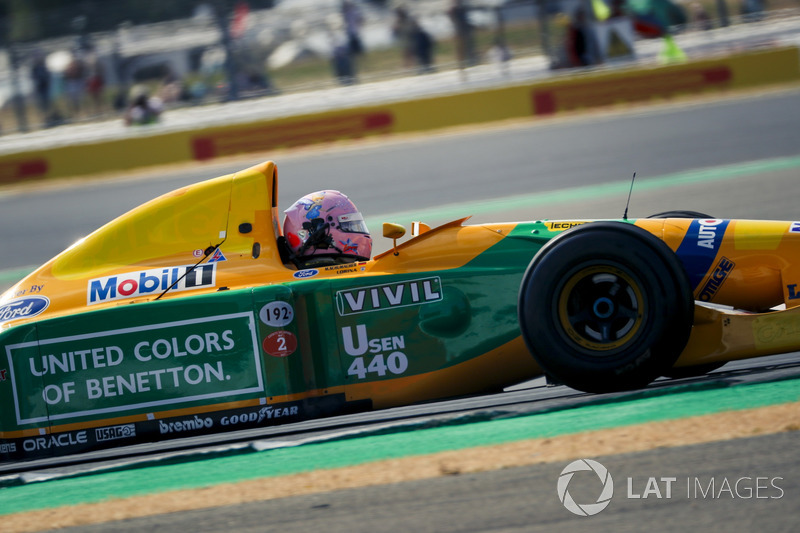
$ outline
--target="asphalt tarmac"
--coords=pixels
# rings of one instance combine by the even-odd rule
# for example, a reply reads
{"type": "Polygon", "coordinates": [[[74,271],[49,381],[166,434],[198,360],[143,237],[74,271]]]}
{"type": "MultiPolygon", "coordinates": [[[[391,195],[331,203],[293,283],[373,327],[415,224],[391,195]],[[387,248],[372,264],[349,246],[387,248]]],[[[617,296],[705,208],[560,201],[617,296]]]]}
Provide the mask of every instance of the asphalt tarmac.
{"type": "MultiPolygon", "coordinates": [[[[796,431],[783,434],[596,458],[609,472],[613,481],[613,496],[608,506],[593,516],[578,516],[567,510],[558,497],[557,482],[566,464],[547,464],[474,474],[445,476],[431,480],[393,484],[164,515],[58,530],[67,533],[171,531],[259,533],[269,531],[372,532],[516,532],[589,531],[639,532],[643,530],[729,532],[747,531],[794,532],[797,528],[797,496],[800,492],[800,458],[796,452],[798,436],[796,431]]],[[[594,503],[604,487],[594,472],[580,472],[569,482],[568,492],[579,504],[594,503]]]]}

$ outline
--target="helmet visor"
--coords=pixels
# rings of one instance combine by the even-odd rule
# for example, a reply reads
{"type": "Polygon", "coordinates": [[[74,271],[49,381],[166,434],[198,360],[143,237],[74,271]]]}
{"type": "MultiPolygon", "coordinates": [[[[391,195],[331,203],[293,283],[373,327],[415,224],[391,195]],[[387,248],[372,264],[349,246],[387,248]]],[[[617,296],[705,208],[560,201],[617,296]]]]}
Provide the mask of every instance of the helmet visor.
{"type": "Polygon", "coordinates": [[[359,233],[368,234],[369,232],[362,216],[360,212],[356,212],[338,216],[339,228],[342,232],[354,233],[359,233]]]}

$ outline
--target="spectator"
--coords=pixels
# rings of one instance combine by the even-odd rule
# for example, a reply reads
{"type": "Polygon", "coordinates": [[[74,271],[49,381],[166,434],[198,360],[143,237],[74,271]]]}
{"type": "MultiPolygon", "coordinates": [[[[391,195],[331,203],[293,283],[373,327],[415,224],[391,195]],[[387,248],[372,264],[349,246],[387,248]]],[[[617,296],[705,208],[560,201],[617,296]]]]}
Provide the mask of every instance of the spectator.
{"type": "Polygon", "coordinates": [[[332,58],[332,65],[335,76],[341,85],[349,85],[356,82],[355,62],[351,47],[348,42],[339,42],[334,38],[332,58]]]}
{"type": "Polygon", "coordinates": [[[404,63],[407,67],[417,65],[420,72],[429,72],[433,70],[433,54],[434,42],[432,36],[422,28],[415,18],[408,13],[403,6],[395,8],[396,19],[393,28],[393,34],[400,41],[403,53],[404,63]]]}
{"type": "Polygon", "coordinates": [[[96,115],[102,112],[103,94],[105,82],[103,70],[102,66],[99,61],[95,58],[91,63],[88,70],[89,72],[88,78],[86,84],[86,88],[91,100],[94,109],[93,110],[96,115]]]}
{"type": "Polygon", "coordinates": [[[590,52],[589,39],[589,34],[587,29],[585,12],[582,7],[578,7],[574,12],[566,29],[565,44],[567,59],[567,67],[589,66],[593,63],[590,52]]]}
{"type": "Polygon", "coordinates": [[[183,84],[171,70],[168,71],[163,80],[160,92],[160,97],[163,103],[168,104],[174,103],[180,100],[183,92],[183,84]]]}
{"type": "Polygon", "coordinates": [[[69,103],[70,111],[73,117],[79,114],[86,84],[86,69],[80,51],[75,51],[63,74],[67,98],[69,103]]]}
{"type": "Polygon", "coordinates": [[[455,33],[457,59],[461,68],[468,66],[474,66],[477,62],[475,53],[473,33],[474,29],[469,20],[469,8],[465,5],[463,0],[453,0],[452,4],[448,12],[448,14],[453,24],[455,33]]]}
{"type": "Polygon", "coordinates": [[[713,26],[710,15],[703,5],[698,2],[693,2],[690,7],[693,24],[696,29],[706,31],[711,30],[713,26]]]}
{"type": "Polygon", "coordinates": [[[37,106],[46,122],[47,121],[51,105],[51,74],[46,64],[46,57],[41,51],[37,51],[35,55],[31,71],[31,82],[32,80],[37,106]]]}
{"type": "Polygon", "coordinates": [[[363,44],[360,35],[360,28],[363,23],[363,17],[359,8],[352,0],[343,0],[341,6],[341,12],[344,23],[345,32],[347,37],[347,45],[349,49],[349,54],[354,57],[360,55],[364,52],[363,44]]]}
{"type": "Polygon", "coordinates": [[[163,104],[160,98],[151,96],[146,89],[140,86],[132,88],[131,103],[125,113],[124,119],[127,126],[152,124],[158,122],[163,109],[163,104]]]}
{"type": "Polygon", "coordinates": [[[764,10],[765,6],[763,0],[742,0],[741,7],[741,12],[743,19],[747,22],[753,22],[760,21],[764,16],[764,10]]]}

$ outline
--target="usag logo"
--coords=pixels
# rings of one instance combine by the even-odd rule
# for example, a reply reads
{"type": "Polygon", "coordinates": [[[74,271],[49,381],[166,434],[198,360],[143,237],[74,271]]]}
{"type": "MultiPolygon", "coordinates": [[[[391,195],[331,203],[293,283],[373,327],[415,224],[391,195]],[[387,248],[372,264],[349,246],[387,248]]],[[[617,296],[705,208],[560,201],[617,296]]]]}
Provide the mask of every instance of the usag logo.
{"type": "Polygon", "coordinates": [[[442,300],[441,281],[439,277],[411,280],[389,284],[366,287],[357,289],[338,291],[335,298],[338,312],[342,316],[429,303],[442,300]]]}
{"type": "Polygon", "coordinates": [[[109,427],[96,428],[96,441],[100,442],[133,437],[136,436],[135,424],[127,424],[125,425],[121,425],[109,427]]]}

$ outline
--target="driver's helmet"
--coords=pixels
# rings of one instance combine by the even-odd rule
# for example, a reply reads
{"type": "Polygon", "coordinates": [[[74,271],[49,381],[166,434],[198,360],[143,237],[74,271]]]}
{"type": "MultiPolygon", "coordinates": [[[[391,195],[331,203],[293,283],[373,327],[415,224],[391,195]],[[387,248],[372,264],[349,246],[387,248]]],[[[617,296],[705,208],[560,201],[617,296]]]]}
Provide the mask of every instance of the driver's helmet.
{"type": "Polygon", "coordinates": [[[289,247],[295,260],[305,263],[312,259],[334,263],[368,260],[371,255],[372,241],[362,215],[346,195],[334,190],[324,190],[306,195],[297,201],[285,211],[283,230],[289,247]]]}

